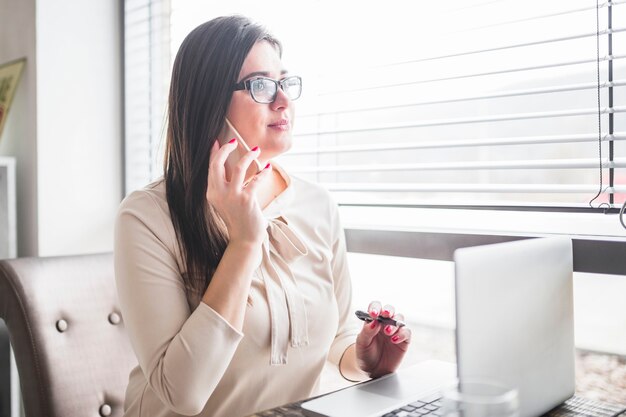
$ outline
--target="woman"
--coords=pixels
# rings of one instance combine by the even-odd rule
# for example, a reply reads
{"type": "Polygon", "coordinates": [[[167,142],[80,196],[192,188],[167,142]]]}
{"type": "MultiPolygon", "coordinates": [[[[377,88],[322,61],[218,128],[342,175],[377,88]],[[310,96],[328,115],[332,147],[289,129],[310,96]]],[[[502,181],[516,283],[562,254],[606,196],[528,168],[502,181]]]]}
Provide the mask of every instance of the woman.
{"type": "MultiPolygon", "coordinates": [[[[126,416],[241,416],[313,395],[326,359],[336,363],[345,378],[356,381],[389,373],[397,368],[408,346],[411,331],[382,325],[376,321],[359,328],[351,309],[351,286],[347,266],[345,244],[337,209],[324,189],[288,175],[271,160],[290,148],[294,112],[293,101],[300,96],[301,79],[289,75],[281,63],[281,44],[259,26],[238,15],[210,20],[190,33],[181,46],[174,63],[169,101],[169,117],[164,178],[127,197],[120,207],[116,227],[115,250],[116,279],[124,320],[140,365],[131,372],[125,403],[126,416]],[[217,142],[228,118],[253,150],[245,152],[238,139],[217,142]],[[261,162],[261,171],[252,170],[254,158],[261,162]]],[[[393,315],[393,308],[373,301],[368,308],[371,315],[393,315]]]]}

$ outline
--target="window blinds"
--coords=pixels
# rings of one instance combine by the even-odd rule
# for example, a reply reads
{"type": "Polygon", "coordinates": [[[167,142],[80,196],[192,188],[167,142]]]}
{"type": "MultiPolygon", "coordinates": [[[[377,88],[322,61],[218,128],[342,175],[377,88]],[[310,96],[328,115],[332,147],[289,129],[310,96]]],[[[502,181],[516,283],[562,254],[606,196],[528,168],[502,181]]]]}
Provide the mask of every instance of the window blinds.
{"type": "Polygon", "coordinates": [[[124,61],[125,145],[124,150],[125,190],[127,194],[144,186],[162,174],[162,149],[164,142],[163,132],[167,93],[169,84],[170,48],[169,23],[170,5],[168,0],[124,0],[124,61]]]}
{"type": "Polygon", "coordinates": [[[292,72],[304,76],[304,92],[297,104],[293,149],[279,160],[290,173],[321,183],[332,191],[340,204],[456,205],[489,206],[587,206],[600,188],[600,171],[602,175],[602,193],[592,204],[620,204],[626,192],[625,116],[626,110],[626,1],[597,2],[592,0],[495,0],[453,0],[445,2],[400,1],[389,6],[366,1],[357,3],[324,0],[303,4],[299,11],[279,7],[278,1],[260,4],[235,0],[227,5],[207,5],[199,1],[130,1],[126,1],[127,177],[129,189],[160,173],[160,156],[155,143],[162,135],[166,80],[158,79],[169,70],[170,58],[163,47],[172,29],[172,51],[195,25],[222,14],[243,13],[267,25],[285,44],[284,60],[292,72]],[[129,57],[131,32],[140,24],[139,35],[151,48],[129,57]],[[133,59],[151,78],[131,80],[133,59]],[[129,18],[131,11],[139,23],[129,18]]]}
{"type": "Polygon", "coordinates": [[[446,2],[448,7],[432,13],[439,27],[427,36],[417,28],[403,39],[407,59],[319,75],[318,85],[323,85],[319,93],[318,110],[299,115],[295,149],[283,159],[290,171],[326,185],[343,204],[406,204],[586,206],[600,188],[600,164],[603,171],[602,193],[592,205],[623,201],[626,182],[626,154],[622,140],[626,139],[624,89],[626,82],[624,71],[626,24],[624,2],[604,2],[597,11],[595,1],[574,1],[538,2],[501,1],[476,3],[446,2]],[[418,42],[430,42],[431,55],[420,55],[418,42]],[[599,155],[599,140],[602,145],[602,160],[599,155]],[[600,116],[603,128],[597,129],[600,116]]]}

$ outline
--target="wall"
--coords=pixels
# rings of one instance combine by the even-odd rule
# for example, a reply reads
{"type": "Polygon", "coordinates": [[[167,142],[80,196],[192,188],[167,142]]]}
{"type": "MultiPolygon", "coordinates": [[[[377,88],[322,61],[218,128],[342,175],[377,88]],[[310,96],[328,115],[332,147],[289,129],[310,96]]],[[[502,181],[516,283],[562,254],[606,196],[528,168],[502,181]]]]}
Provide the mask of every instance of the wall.
{"type": "Polygon", "coordinates": [[[23,57],[27,57],[27,63],[10,112],[0,144],[0,155],[15,156],[17,171],[18,256],[44,256],[112,251],[112,232],[115,213],[122,196],[122,129],[121,2],[106,0],[84,2],[76,0],[58,2],[46,0],[0,0],[0,63],[23,57]]]}
{"type": "Polygon", "coordinates": [[[39,1],[37,5],[37,68],[38,193],[39,255],[43,256],[112,250],[113,228],[114,217],[122,195],[121,165],[122,103],[121,72],[121,25],[119,2],[107,0],[95,1],[39,1]]]}

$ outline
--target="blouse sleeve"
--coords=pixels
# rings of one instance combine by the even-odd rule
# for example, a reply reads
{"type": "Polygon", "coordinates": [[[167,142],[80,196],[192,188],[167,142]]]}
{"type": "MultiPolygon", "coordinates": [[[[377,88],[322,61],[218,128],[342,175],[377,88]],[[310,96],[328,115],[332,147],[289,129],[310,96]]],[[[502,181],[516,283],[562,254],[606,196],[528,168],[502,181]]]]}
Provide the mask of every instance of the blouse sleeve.
{"type": "Polygon", "coordinates": [[[171,239],[172,230],[169,218],[146,191],[132,193],[121,205],[116,222],[114,252],[116,283],[124,321],[136,356],[150,387],[167,407],[178,414],[195,415],[201,411],[225,372],[243,335],[211,308],[202,301],[192,312],[188,303],[180,271],[172,250],[165,242],[171,239]]]}
{"type": "Polygon", "coordinates": [[[351,280],[347,260],[347,254],[345,238],[345,234],[340,222],[338,208],[333,201],[331,210],[332,240],[332,250],[333,254],[332,265],[332,271],[333,275],[335,296],[337,301],[339,318],[338,330],[334,340],[331,346],[328,359],[335,364],[338,365],[345,350],[356,341],[356,337],[359,331],[359,327],[352,312],[352,291],[351,280]]]}

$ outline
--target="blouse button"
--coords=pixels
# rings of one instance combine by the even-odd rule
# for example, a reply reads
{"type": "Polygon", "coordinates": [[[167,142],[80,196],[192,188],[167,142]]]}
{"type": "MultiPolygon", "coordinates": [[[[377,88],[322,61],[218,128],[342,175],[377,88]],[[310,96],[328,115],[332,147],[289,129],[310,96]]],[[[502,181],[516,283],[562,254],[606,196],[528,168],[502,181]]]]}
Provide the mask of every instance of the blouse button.
{"type": "Polygon", "coordinates": [[[110,416],[112,411],[111,407],[107,404],[103,404],[100,408],[99,411],[100,415],[104,417],[110,416]]]}
{"type": "Polygon", "coordinates": [[[56,322],[56,327],[58,331],[62,333],[62,332],[66,331],[68,327],[68,323],[63,319],[61,319],[56,322]]]}
{"type": "Polygon", "coordinates": [[[121,319],[120,315],[114,312],[110,314],[109,313],[108,320],[111,324],[116,325],[120,323],[121,319]]]}

